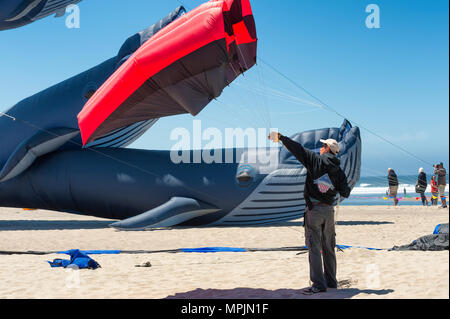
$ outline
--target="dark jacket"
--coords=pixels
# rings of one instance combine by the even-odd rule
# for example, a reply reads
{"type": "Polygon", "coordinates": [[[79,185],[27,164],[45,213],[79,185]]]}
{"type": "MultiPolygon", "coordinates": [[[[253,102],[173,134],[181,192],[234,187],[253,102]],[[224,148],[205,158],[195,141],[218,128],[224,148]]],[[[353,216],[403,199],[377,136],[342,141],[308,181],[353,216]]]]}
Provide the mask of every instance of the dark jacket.
{"type": "Polygon", "coordinates": [[[398,186],[398,179],[396,174],[394,170],[391,169],[389,173],[388,174],[388,185],[391,186],[398,186]]]}
{"type": "Polygon", "coordinates": [[[443,168],[439,168],[435,169],[434,173],[437,174],[438,178],[437,179],[437,184],[440,185],[446,185],[446,172],[445,168],[441,167],[443,168]]]}
{"type": "Polygon", "coordinates": [[[417,185],[418,183],[419,188],[421,191],[425,191],[427,187],[427,178],[425,173],[424,172],[420,172],[422,173],[419,173],[418,178],[417,185]]]}
{"type": "Polygon", "coordinates": [[[283,144],[303,165],[307,170],[307,175],[304,195],[306,203],[309,209],[312,209],[311,197],[323,203],[330,205],[334,203],[336,196],[338,192],[345,198],[349,197],[351,190],[347,182],[347,177],[340,167],[340,161],[336,156],[330,153],[319,155],[312,151],[305,148],[300,144],[292,140],[285,136],[280,136],[280,139],[283,144]],[[332,187],[327,187],[320,189],[318,179],[323,178],[327,174],[332,185],[332,187]],[[327,188],[326,192],[323,191],[327,188]]]}

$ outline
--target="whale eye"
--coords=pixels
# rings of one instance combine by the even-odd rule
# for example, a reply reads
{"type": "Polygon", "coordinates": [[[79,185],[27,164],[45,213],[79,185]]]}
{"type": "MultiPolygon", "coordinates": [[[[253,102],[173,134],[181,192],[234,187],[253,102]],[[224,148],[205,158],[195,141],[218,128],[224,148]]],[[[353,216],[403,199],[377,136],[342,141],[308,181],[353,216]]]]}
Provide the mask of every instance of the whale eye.
{"type": "Polygon", "coordinates": [[[86,84],[83,88],[81,94],[83,99],[88,100],[94,95],[98,88],[97,84],[96,83],[91,81],[91,82],[86,83],[86,84]]]}
{"type": "Polygon", "coordinates": [[[237,172],[236,178],[238,185],[242,187],[246,187],[250,185],[252,183],[254,176],[253,171],[251,167],[245,167],[247,166],[243,167],[237,172]]]}
{"type": "Polygon", "coordinates": [[[237,178],[239,182],[249,182],[252,178],[251,174],[247,171],[244,171],[239,174],[238,174],[237,178]]]}
{"type": "Polygon", "coordinates": [[[86,92],[84,96],[86,99],[90,99],[95,93],[97,91],[93,90],[90,90],[86,92]]]}

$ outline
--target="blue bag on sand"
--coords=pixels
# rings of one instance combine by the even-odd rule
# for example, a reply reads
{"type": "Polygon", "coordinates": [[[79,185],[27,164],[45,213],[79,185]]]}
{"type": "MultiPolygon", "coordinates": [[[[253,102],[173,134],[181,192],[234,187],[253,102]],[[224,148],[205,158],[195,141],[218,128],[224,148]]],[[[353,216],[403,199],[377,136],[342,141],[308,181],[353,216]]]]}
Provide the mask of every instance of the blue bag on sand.
{"type": "Polygon", "coordinates": [[[439,231],[441,224],[438,224],[435,228],[433,232],[433,234],[439,234],[439,231]]]}
{"type": "Polygon", "coordinates": [[[52,262],[48,260],[48,262],[52,268],[57,267],[62,267],[66,268],[69,266],[75,266],[79,269],[96,269],[100,267],[100,265],[86,254],[77,249],[73,249],[65,252],[71,256],[71,260],[58,259],[54,259],[52,262]]]}

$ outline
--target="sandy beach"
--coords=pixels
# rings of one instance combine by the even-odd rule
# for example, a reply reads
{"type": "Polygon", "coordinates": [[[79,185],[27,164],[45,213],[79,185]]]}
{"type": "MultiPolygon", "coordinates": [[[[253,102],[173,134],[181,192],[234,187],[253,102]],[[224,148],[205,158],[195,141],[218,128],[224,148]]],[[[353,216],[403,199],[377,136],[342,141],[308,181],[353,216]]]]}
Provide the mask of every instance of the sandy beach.
{"type": "MultiPolygon", "coordinates": [[[[46,261],[61,258],[68,259],[67,255],[56,254],[44,255],[0,255],[0,298],[139,298],[150,299],[173,298],[287,299],[320,298],[346,299],[351,298],[369,299],[400,298],[449,298],[449,251],[441,252],[369,250],[361,248],[352,248],[337,253],[338,263],[338,280],[345,284],[338,289],[311,296],[305,296],[300,293],[301,289],[309,286],[309,271],[307,254],[294,251],[239,252],[213,253],[175,253],[91,255],[102,267],[95,270],[72,270],[60,268],[51,268],[46,261]],[[151,267],[135,267],[150,261],[151,267]]],[[[275,248],[305,245],[302,219],[263,227],[182,228],[137,232],[122,232],[109,228],[110,220],[41,210],[25,211],[21,209],[0,208],[0,251],[56,251],[72,249],[91,250],[101,249],[136,250],[159,250],[183,248],[216,247],[275,248]]],[[[339,208],[337,231],[337,244],[389,249],[394,246],[407,244],[421,236],[431,234],[437,224],[449,222],[449,209],[405,205],[397,207],[387,206],[344,206],[339,208]]]]}

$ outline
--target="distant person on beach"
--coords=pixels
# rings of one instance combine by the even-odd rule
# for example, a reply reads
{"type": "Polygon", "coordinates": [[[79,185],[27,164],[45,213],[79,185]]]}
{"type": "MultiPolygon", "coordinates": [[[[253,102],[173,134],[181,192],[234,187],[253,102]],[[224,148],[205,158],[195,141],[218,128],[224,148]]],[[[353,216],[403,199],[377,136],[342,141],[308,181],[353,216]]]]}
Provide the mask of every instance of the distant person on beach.
{"type": "Polygon", "coordinates": [[[444,167],[442,161],[439,165],[435,165],[434,174],[437,174],[438,178],[437,182],[438,186],[439,198],[440,196],[442,204],[441,207],[443,208],[447,208],[446,200],[445,196],[446,178],[446,171],[444,167]]]}
{"type": "Polygon", "coordinates": [[[398,180],[397,176],[395,172],[392,168],[388,168],[388,179],[389,191],[389,195],[391,198],[392,196],[394,201],[394,205],[395,207],[398,203],[397,195],[398,189],[398,180]]]}
{"type": "Polygon", "coordinates": [[[269,139],[275,142],[281,141],[290,152],[307,170],[304,196],[307,207],[304,218],[306,244],[309,252],[310,279],[313,286],[305,289],[301,293],[309,295],[327,291],[327,288],[337,288],[336,270],[337,266],[335,251],[335,222],[333,205],[338,193],[345,198],[349,197],[351,189],[348,185],[346,176],[340,167],[340,161],[336,156],[340,150],[338,142],[334,139],[320,140],[322,144],[320,155],[305,148],[300,144],[276,132],[270,132],[269,139]]]}
{"type": "Polygon", "coordinates": [[[431,195],[432,193],[431,202],[432,206],[436,206],[438,203],[438,187],[435,175],[432,175],[430,183],[431,189],[431,195]]]}
{"type": "Polygon", "coordinates": [[[418,180],[416,186],[416,192],[420,194],[423,207],[424,206],[428,206],[428,201],[425,195],[425,193],[427,186],[427,178],[423,168],[420,168],[419,171],[418,180]]]}

